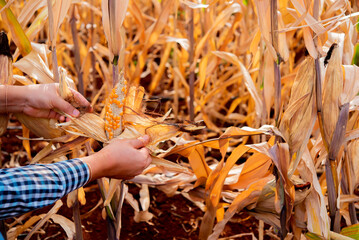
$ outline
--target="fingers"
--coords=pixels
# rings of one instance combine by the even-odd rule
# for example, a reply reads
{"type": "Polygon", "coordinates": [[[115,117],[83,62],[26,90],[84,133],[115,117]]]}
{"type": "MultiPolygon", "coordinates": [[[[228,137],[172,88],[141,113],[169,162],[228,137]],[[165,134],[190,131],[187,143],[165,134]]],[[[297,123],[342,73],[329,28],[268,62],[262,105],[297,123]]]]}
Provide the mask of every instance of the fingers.
{"type": "Polygon", "coordinates": [[[25,107],[23,111],[25,114],[30,116],[33,117],[45,118],[62,120],[61,115],[52,110],[44,109],[40,109],[29,107],[25,107]]]}
{"type": "Polygon", "coordinates": [[[92,112],[93,110],[93,109],[91,105],[86,99],[83,95],[76,91],[70,88],[70,89],[74,96],[74,98],[76,102],[77,103],[82,107],[86,109],[87,112],[92,112]]]}
{"type": "Polygon", "coordinates": [[[133,147],[138,149],[141,148],[145,147],[149,142],[150,141],[150,137],[147,135],[145,135],[136,139],[129,140],[129,142],[133,147]]]}
{"type": "Polygon", "coordinates": [[[80,114],[80,112],[74,107],[69,103],[61,98],[62,97],[57,97],[53,102],[53,106],[59,110],[72,116],[73,117],[78,117],[80,114]]]}

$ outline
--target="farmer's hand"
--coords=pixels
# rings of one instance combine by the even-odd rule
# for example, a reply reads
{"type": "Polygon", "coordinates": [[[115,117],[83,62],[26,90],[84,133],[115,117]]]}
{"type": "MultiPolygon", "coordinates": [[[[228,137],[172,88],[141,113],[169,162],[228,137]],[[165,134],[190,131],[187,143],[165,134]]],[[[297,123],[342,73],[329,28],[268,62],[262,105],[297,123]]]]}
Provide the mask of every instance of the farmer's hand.
{"type": "MultiPolygon", "coordinates": [[[[53,118],[63,121],[65,120],[65,117],[53,110],[57,109],[74,117],[78,117],[80,113],[76,108],[66,101],[59,96],[58,90],[59,86],[56,82],[52,84],[38,84],[23,86],[7,86],[7,98],[6,103],[7,101],[6,112],[22,112],[27,115],[34,117],[53,118]]],[[[77,103],[91,113],[92,109],[89,103],[81,94],[74,90],[70,89],[74,95],[74,98],[77,103]]],[[[3,92],[5,90],[2,88],[3,92]]]]}
{"type": "Polygon", "coordinates": [[[108,145],[100,151],[90,156],[81,159],[89,166],[91,173],[91,179],[89,180],[94,180],[103,177],[115,178],[120,179],[130,179],[141,173],[151,162],[152,160],[150,156],[149,151],[145,146],[149,143],[149,136],[146,135],[142,137],[137,139],[115,139],[111,141],[109,145],[108,145]]]}

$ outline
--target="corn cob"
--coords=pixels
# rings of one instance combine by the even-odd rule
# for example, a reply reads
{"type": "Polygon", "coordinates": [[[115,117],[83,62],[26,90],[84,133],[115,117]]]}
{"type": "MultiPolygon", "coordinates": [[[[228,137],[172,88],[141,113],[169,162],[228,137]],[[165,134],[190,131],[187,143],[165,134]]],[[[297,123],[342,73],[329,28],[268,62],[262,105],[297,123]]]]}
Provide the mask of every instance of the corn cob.
{"type": "Polygon", "coordinates": [[[105,115],[105,129],[107,137],[110,140],[118,136],[122,133],[123,129],[123,121],[124,107],[126,103],[127,87],[127,82],[122,76],[119,82],[112,90],[106,104],[105,109],[106,114],[105,115]]]}
{"type": "MultiPolygon", "coordinates": [[[[5,85],[12,84],[12,57],[10,53],[10,50],[6,33],[2,32],[0,32],[0,83],[1,85],[5,85]]],[[[8,114],[0,114],[0,135],[1,135],[6,131],[9,117],[8,114]]]]}

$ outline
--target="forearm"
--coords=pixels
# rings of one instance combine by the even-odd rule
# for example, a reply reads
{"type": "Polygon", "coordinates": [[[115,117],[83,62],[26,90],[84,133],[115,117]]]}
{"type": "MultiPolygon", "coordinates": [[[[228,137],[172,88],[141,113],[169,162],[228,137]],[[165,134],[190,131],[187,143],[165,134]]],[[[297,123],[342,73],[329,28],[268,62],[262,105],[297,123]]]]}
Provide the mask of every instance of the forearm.
{"type": "Polygon", "coordinates": [[[84,185],[89,180],[89,170],[86,164],[77,159],[60,162],[54,164],[38,165],[30,165],[18,168],[2,169],[0,171],[0,219],[8,218],[49,205],[61,198],[70,192],[84,185]]]}
{"type": "Polygon", "coordinates": [[[22,86],[2,85],[0,85],[0,113],[18,113],[23,111],[25,105],[27,100],[27,96],[26,87],[22,86]]]}

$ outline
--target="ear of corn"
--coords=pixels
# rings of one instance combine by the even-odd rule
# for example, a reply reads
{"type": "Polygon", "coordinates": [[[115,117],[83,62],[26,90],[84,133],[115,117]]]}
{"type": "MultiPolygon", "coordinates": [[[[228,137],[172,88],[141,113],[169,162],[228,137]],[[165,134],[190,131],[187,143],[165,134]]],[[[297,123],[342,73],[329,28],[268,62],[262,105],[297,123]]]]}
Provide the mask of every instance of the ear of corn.
{"type": "Polygon", "coordinates": [[[112,90],[106,104],[105,109],[106,113],[105,118],[105,127],[106,135],[109,140],[118,136],[122,133],[123,129],[123,122],[124,108],[126,103],[127,87],[127,82],[122,76],[119,82],[112,90]]]}
{"type": "Polygon", "coordinates": [[[42,137],[46,139],[50,139],[57,138],[63,135],[64,133],[62,130],[56,127],[56,123],[57,121],[53,119],[31,117],[27,115],[21,113],[17,113],[16,115],[15,113],[16,118],[23,124],[32,132],[39,137],[42,137]]]}
{"type": "MultiPolygon", "coordinates": [[[[7,35],[3,32],[0,32],[0,85],[7,85],[12,84],[12,58],[10,52],[7,35]]],[[[0,135],[1,135],[6,131],[9,117],[8,114],[0,114],[0,135]]]]}
{"type": "Polygon", "coordinates": [[[315,72],[314,59],[310,57],[307,57],[299,69],[292,87],[290,101],[287,109],[284,113],[280,126],[280,130],[284,136],[290,147],[290,151],[292,155],[299,150],[303,143],[306,144],[307,141],[304,141],[311,132],[311,127],[310,127],[312,119],[314,107],[314,86],[315,72]]]}
{"type": "Polygon", "coordinates": [[[330,60],[328,64],[324,82],[323,91],[323,99],[322,103],[323,107],[323,118],[324,136],[326,141],[330,144],[335,129],[339,114],[340,99],[343,89],[343,74],[341,62],[340,52],[339,45],[335,44],[330,60]]]}

